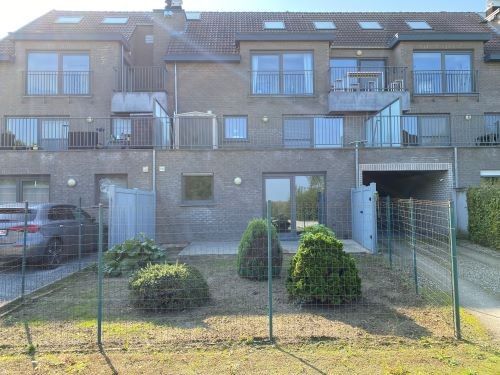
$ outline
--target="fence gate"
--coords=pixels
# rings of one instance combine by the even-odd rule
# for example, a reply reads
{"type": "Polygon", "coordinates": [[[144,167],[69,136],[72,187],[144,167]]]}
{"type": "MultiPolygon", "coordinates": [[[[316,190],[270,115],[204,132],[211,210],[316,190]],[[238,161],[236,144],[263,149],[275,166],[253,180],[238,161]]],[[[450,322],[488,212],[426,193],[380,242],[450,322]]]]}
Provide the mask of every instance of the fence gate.
{"type": "Polygon", "coordinates": [[[144,233],[148,238],[155,239],[156,205],[155,193],[151,191],[146,191],[135,189],[126,189],[117,187],[113,185],[108,189],[109,203],[108,232],[108,244],[109,248],[126,240],[131,239],[140,233],[144,233]]]}
{"type": "Polygon", "coordinates": [[[357,242],[372,253],[376,253],[377,235],[377,231],[376,190],[376,184],[373,183],[368,186],[363,186],[351,189],[352,224],[352,234],[353,240],[357,242]]]}

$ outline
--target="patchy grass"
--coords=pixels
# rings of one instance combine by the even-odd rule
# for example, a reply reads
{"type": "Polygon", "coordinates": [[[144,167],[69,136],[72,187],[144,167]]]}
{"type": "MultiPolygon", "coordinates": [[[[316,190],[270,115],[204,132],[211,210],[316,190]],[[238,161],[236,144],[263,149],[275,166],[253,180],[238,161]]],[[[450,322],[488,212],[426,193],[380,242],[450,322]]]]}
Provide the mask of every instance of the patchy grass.
{"type": "MultiPolygon", "coordinates": [[[[155,313],[137,309],[129,301],[128,278],[106,278],[104,282],[104,308],[103,339],[106,349],[169,348],[189,347],[206,348],[219,344],[236,345],[263,342],[267,339],[267,282],[256,282],[237,277],[235,256],[201,256],[179,259],[196,267],[202,272],[210,287],[211,298],[208,304],[200,308],[178,312],[167,311],[155,313]]],[[[299,345],[312,342],[339,341],[350,343],[365,342],[375,346],[400,345],[408,347],[425,340],[451,340],[453,333],[451,307],[428,305],[423,298],[416,296],[411,286],[404,282],[377,257],[360,255],[356,257],[362,280],[362,297],[360,301],[344,306],[329,307],[320,305],[304,307],[289,302],[285,286],[285,278],[290,258],[285,256],[282,277],[273,281],[274,325],[275,338],[280,345],[299,345]]],[[[95,270],[89,270],[58,284],[53,293],[29,300],[21,307],[0,320],[0,346],[7,352],[26,352],[26,347],[33,347],[29,354],[55,350],[94,350],[96,341],[97,277],[95,270]]],[[[470,333],[467,337],[481,336],[480,325],[471,317],[463,321],[470,333]]]]}

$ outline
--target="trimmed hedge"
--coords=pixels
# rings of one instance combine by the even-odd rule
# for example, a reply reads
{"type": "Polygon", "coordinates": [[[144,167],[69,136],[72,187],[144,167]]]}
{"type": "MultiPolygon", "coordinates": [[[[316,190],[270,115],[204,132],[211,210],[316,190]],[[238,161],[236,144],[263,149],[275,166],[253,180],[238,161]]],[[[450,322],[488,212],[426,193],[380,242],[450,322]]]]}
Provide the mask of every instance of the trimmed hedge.
{"type": "Polygon", "coordinates": [[[205,303],[209,298],[209,288],[207,283],[200,272],[194,267],[184,264],[158,264],[156,265],[150,265],[135,272],[129,282],[129,286],[134,304],[141,308],[156,310],[181,310],[196,307],[205,303]]]}
{"type": "Polygon", "coordinates": [[[116,277],[130,273],[147,265],[153,263],[163,263],[166,258],[166,251],[158,246],[153,240],[147,238],[143,235],[140,235],[133,239],[124,241],[123,243],[115,246],[111,249],[104,253],[104,274],[111,277],[116,277]]]}
{"type": "MultiPolygon", "coordinates": [[[[239,276],[254,280],[267,280],[268,276],[268,244],[267,221],[263,219],[255,219],[250,221],[241,239],[238,250],[237,266],[239,276]]],[[[281,273],[283,252],[275,226],[271,226],[272,230],[271,236],[272,252],[272,277],[278,277],[281,273]]]]}
{"type": "Polygon", "coordinates": [[[318,303],[326,305],[339,305],[357,300],[361,295],[361,282],[354,258],[343,251],[343,243],[333,236],[328,228],[319,226],[311,229],[301,237],[297,254],[292,259],[287,280],[287,288],[290,298],[304,304],[313,304],[318,303]]]}
{"type": "Polygon", "coordinates": [[[500,250],[500,187],[493,186],[489,187],[477,187],[469,188],[467,192],[467,198],[469,222],[469,235],[471,240],[478,244],[498,250],[500,250]]]}

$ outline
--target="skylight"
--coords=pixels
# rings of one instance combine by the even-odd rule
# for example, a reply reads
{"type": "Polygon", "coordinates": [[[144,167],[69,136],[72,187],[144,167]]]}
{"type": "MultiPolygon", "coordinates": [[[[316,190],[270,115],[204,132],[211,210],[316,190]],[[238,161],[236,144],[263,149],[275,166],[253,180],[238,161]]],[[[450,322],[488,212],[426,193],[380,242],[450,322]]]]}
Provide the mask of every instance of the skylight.
{"type": "Polygon", "coordinates": [[[103,24],[126,24],[128,21],[128,17],[105,17],[102,21],[103,24]]]}
{"type": "Polygon", "coordinates": [[[315,21],[314,24],[316,30],[331,30],[336,29],[334,22],[328,21],[315,21]]]}
{"type": "Polygon", "coordinates": [[[367,29],[374,30],[383,29],[379,22],[373,21],[360,21],[359,24],[362,29],[367,29]]]}
{"type": "Polygon", "coordinates": [[[199,12],[186,12],[185,15],[187,20],[200,20],[201,18],[201,13],[199,12]]]}
{"type": "Polygon", "coordinates": [[[432,29],[432,27],[425,21],[406,21],[406,22],[411,29],[418,30],[425,30],[432,29]]]}
{"type": "Polygon", "coordinates": [[[83,16],[60,16],[53,22],[57,23],[64,24],[78,24],[83,18],[83,16]]]}
{"type": "Polygon", "coordinates": [[[267,29],[285,29],[285,27],[284,22],[280,21],[265,21],[264,24],[264,28],[267,29]]]}

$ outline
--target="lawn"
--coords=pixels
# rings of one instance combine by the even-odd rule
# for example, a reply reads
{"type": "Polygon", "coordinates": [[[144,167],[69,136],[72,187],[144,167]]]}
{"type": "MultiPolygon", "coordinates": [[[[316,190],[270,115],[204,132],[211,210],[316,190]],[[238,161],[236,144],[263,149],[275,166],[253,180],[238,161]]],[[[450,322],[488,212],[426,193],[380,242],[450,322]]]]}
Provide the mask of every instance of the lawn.
{"type": "Polygon", "coordinates": [[[289,256],[285,257],[282,277],[273,281],[275,346],[267,343],[267,283],[245,280],[236,276],[236,256],[202,256],[179,259],[198,268],[206,278],[210,287],[210,300],[204,307],[178,312],[146,312],[138,309],[129,302],[128,278],[106,278],[104,282],[104,309],[103,340],[106,353],[100,352],[96,344],[97,274],[95,269],[85,270],[28,299],[25,304],[2,316],[0,336],[0,373],[6,369],[8,373],[113,373],[113,368],[128,373],[383,373],[391,374],[432,373],[494,374],[499,364],[498,352],[489,342],[486,333],[472,316],[464,315],[464,331],[483,345],[454,341],[450,306],[430,304],[428,299],[416,296],[413,287],[396,272],[389,269],[380,257],[357,254],[356,259],[362,280],[363,297],[355,303],[340,307],[314,306],[304,307],[291,303],[286,295],[285,282],[289,256]]]}

